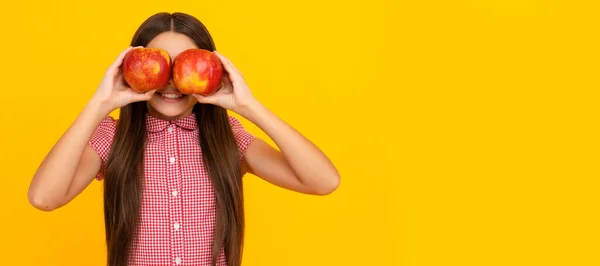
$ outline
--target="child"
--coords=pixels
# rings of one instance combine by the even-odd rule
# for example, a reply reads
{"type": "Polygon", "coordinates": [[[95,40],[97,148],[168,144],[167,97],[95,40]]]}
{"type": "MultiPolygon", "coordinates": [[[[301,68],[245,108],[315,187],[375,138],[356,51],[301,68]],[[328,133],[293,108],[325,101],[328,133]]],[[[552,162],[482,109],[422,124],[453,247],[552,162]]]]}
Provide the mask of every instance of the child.
{"type": "Polygon", "coordinates": [[[107,70],[95,94],[77,118],[46,156],[32,180],[28,194],[31,204],[41,210],[50,211],[65,205],[78,195],[95,178],[104,182],[104,207],[108,265],[241,265],[244,230],[244,217],[242,175],[250,173],[280,187],[307,194],[326,195],[338,188],[340,178],[337,170],[321,150],[271,112],[253,97],[240,72],[227,58],[217,52],[211,36],[202,23],[192,16],[181,13],[158,13],[148,18],[135,33],[130,47],[124,50],[107,70]],[[120,67],[125,54],[136,47],[152,47],[165,49],[173,60],[183,51],[192,48],[200,48],[214,51],[224,65],[224,75],[221,88],[212,96],[182,95],[171,82],[165,88],[144,93],[136,93],[123,82],[120,67]],[[247,132],[238,120],[228,114],[228,110],[237,113],[259,127],[277,144],[278,150],[247,132]],[[108,115],[120,107],[120,116],[117,121],[108,115]]]}

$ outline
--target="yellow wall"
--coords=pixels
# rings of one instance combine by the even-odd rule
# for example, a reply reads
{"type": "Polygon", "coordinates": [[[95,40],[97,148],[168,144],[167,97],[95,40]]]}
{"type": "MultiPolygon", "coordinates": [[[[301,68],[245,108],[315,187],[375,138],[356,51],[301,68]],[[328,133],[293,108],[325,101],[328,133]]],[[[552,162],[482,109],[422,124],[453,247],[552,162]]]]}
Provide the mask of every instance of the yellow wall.
{"type": "MultiPolygon", "coordinates": [[[[182,11],[194,14],[208,25],[220,50],[243,71],[253,91],[261,101],[328,152],[342,174],[342,187],[330,197],[312,197],[287,192],[247,175],[246,182],[248,232],[243,265],[600,265],[598,203],[598,92],[599,78],[598,6],[581,1],[508,0],[344,1],[138,1],[20,1],[2,7],[0,113],[3,122],[0,140],[0,265],[104,265],[101,183],[96,182],[68,206],[48,214],[30,208],[26,196],[29,182],[39,162],[91,97],[105,69],[128,43],[136,27],[148,16],[159,11],[182,11]]],[[[242,120],[249,130],[264,138],[257,128],[242,120]]]]}

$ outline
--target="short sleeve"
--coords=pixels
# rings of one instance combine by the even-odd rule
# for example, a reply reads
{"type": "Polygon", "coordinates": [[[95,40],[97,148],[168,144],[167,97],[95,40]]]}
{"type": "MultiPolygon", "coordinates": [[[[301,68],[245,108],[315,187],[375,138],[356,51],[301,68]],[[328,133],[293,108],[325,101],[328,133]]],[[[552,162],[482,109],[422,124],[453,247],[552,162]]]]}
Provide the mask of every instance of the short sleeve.
{"type": "Polygon", "coordinates": [[[231,125],[233,133],[240,155],[240,160],[243,161],[245,157],[244,157],[247,149],[251,142],[254,140],[255,136],[247,131],[245,129],[238,119],[232,116],[229,116],[229,121],[231,125]]]}
{"type": "Polygon", "coordinates": [[[88,143],[97,153],[101,159],[101,168],[96,178],[99,180],[103,179],[106,165],[112,144],[114,136],[116,129],[116,120],[110,116],[103,119],[92,135],[88,143]]]}

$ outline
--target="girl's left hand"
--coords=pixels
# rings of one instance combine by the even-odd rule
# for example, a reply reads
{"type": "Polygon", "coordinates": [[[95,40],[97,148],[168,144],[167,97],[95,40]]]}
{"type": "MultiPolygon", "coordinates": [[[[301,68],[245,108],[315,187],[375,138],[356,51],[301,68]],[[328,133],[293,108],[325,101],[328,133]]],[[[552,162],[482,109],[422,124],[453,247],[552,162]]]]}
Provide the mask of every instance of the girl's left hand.
{"type": "Polygon", "coordinates": [[[218,56],[225,70],[222,80],[222,87],[213,94],[208,96],[193,94],[200,103],[211,104],[216,105],[235,112],[242,115],[241,113],[243,109],[253,102],[254,98],[241,73],[233,64],[230,60],[221,54],[215,51],[214,53],[218,56]]]}

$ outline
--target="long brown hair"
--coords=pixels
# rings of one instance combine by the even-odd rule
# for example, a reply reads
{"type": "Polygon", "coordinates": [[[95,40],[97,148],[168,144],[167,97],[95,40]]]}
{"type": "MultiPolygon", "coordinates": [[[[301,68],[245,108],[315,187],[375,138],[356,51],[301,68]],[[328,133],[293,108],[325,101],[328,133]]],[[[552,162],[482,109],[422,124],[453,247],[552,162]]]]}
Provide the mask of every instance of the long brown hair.
{"type": "MultiPolygon", "coordinates": [[[[145,145],[147,140],[145,119],[147,108],[146,102],[138,102],[121,107],[119,121],[107,165],[104,186],[104,209],[108,262],[108,266],[118,266],[127,265],[130,249],[139,217],[142,198],[144,169],[143,165],[145,145]]],[[[199,141],[203,155],[203,162],[207,168],[216,196],[216,223],[212,256],[212,265],[216,265],[220,251],[224,249],[228,266],[241,266],[244,230],[243,188],[241,178],[242,170],[238,151],[226,110],[218,106],[197,103],[193,108],[198,123],[199,141]]],[[[131,42],[131,46],[145,46],[160,33],[170,31],[186,34],[195,42],[198,47],[212,51],[216,50],[214,42],[206,27],[195,17],[182,13],[157,13],[144,21],[135,33],[131,42]]]]}

